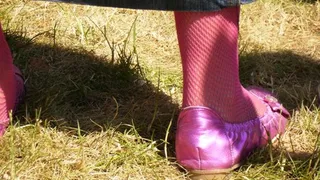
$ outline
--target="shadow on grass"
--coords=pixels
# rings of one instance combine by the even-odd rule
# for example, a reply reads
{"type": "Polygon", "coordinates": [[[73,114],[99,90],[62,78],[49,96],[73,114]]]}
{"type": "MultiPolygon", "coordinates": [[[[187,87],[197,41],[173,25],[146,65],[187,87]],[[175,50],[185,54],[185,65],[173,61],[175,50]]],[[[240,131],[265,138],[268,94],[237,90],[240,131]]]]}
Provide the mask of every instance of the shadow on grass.
{"type": "MultiPolygon", "coordinates": [[[[132,128],[123,124],[134,125],[136,130],[141,136],[161,142],[165,137],[167,129],[172,120],[172,126],[169,133],[169,155],[174,157],[174,140],[175,128],[179,105],[173,102],[170,97],[158,90],[156,86],[144,79],[139,72],[139,67],[133,66],[124,59],[113,62],[103,57],[97,57],[93,53],[80,49],[68,49],[33,43],[27,43],[31,40],[12,34],[8,34],[7,38],[15,56],[15,62],[22,70],[26,78],[26,84],[28,91],[25,104],[26,108],[21,108],[20,115],[26,114],[25,109],[27,109],[28,119],[36,119],[37,113],[41,108],[41,119],[46,123],[59,129],[64,129],[71,127],[77,128],[78,121],[81,129],[88,132],[97,131],[110,127],[116,127],[120,132],[132,128]],[[152,123],[151,131],[148,131],[148,126],[152,123]]],[[[279,94],[279,99],[291,110],[298,108],[302,102],[310,107],[316,95],[316,87],[320,79],[320,65],[315,59],[295,54],[289,51],[272,53],[249,53],[241,56],[241,75],[243,84],[251,84],[260,85],[266,88],[274,88],[279,94]]]]}
{"type": "MultiPolygon", "coordinates": [[[[139,66],[134,66],[130,61],[130,57],[123,57],[122,59],[112,62],[106,58],[96,56],[91,52],[86,51],[82,49],[67,49],[40,44],[30,43],[30,40],[13,34],[7,34],[7,39],[15,57],[15,64],[23,70],[26,81],[27,93],[25,105],[30,120],[35,120],[38,112],[41,110],[41,118],[47,125],[56,127],[61,130],[73,131],[76,135],[77,129],[71,130],[70,127],[77,128],[79,122],[80,129],[86,132],[99,131],[112,127],[122,132],[134,127],[141,136],[150,139],[156,140],[160,142],[165,138],[167,129],[171,120],[173,121],[168,141],[170,143],[169,148],[173,153],[174,147],[174,132],[179,106],[178,104],[174,103],[170,97],[161,92],[141,75],[139,66]]],[[[20,109],[20,115],[25,116],[25,110],[22,106],[20,109]]]]}
{"type": "Polygon", "coordinates": [[[299,2],[306,3],[314,4],[319,0],[294,0],[295,2],[299,2]]]}
{"type": "Polygon", "coordinates": [[[261,86],[274,92],[274,93],[289,111],[298,109],[303,105],[311,108],[318,103],[317,98],[318,94],[317,87],[320,83],[320,59],[316,59],[306,56],[296,54],[290,51],[281,51],[279,52],[269,52],[244,54],[240,56],[240,70],[241,80],[244,85],[254,85],[261,86]]]}

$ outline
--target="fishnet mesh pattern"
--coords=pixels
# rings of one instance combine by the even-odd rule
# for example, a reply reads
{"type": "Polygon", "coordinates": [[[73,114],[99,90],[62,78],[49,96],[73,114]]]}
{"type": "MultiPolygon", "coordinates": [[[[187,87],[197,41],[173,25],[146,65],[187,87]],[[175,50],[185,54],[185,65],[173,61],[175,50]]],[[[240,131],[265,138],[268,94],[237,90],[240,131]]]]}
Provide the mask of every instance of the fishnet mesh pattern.
{"type": "Polygon", "coordinates": [[[243,88],[240,82],[239,77],[238,46],[237,42],[238,38],[239,7],[233,7],[224,9],[218,12],[175,12],[176,24],[179,43],[183,67],[184,88],[183,91],[183,107],[192,106],[205,106],[214,109],[223,118],[227,121],[234,122],[241,122],[255,118],[258,116],[262,116],[265,111],[265,105],[243,88]]]}

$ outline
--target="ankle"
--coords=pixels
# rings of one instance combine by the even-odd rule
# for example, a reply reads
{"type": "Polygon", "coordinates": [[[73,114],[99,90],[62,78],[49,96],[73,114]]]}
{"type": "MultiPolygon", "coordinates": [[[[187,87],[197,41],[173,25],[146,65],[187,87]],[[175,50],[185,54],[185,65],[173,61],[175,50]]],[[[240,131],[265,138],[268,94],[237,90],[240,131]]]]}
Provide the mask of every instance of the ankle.
{"type": "Polygon", "coordinates": [[[238,95],[234,97],[238,97],[228,101],[227,100],[225,104],[224,102],[224,107],[216,108],[213,109],[218,109],[218,112],[225,121],[232,123],[239,123],[249,121],[258,118],[262,117],[265,113],[267,109],[267,107],[265,103],[256,97],[256,96],[244,89],[242,96],[238,95]]]}

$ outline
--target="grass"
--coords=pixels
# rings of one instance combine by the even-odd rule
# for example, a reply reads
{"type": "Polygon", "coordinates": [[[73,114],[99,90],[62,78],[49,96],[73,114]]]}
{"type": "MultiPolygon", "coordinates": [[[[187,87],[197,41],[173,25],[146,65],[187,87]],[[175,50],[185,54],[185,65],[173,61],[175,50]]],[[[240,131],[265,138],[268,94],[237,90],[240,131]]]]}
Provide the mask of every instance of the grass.
{"type": "MultiPolygon", "coordinates": [[[[180,59],[172,12],[131,10],[83,6],[31,1],[3,0],[0,4],[0,18],[13,53],[15,64],[22,69],[25,76],[28,93],[25,103],[21,107],[0,143],[0,179],[187,179],[189,175],[175,163],[174,140],[175,126],[181,100],[182,82],[180,59]]],[[[290,110],[292,117],[286,134],[282,136],[277,144],[255,151],[240,169],[229,174],[231,179],[320,179],[320,151],[320,127],[317,86],[320,82],[320,1],[263,0],[242,7],[241,17],[240,58],[240,70],[241,80],[244,85],[257,85],[276,92],[280,100],[290,110]]]]}

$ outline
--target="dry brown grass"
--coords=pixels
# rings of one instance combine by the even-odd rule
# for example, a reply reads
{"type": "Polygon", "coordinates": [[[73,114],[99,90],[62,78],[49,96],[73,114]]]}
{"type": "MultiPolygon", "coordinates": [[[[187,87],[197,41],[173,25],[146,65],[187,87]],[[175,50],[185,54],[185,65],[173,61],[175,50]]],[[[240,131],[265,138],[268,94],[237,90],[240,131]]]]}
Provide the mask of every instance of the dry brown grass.
{"type": "MultiPolygon", "coordinates": [[[[0,157],[0,178],[5,179],[167,179],[184,179],[188,177],[174,162],[174,131],[182,90],[182,78],[179,53],[172,12],[117,9],[30,1],[2,0],[0,4],[0,18],[14,54],[15,62],[25,73],[28,96],[15,121],[18,125],[12,125],[1,142],[0,157]],[[129,59],[127,55],[135,51],[135,47],[137,52],[129,59]],[[114,63],[111,53],[115,53],[114,63]],[[113,46],[109,47],[108,40],[113,46]],[[168,140],[165,133],[169,133],[168,140]],[[135,29],[130,31],[134,24],[135,29]]],[[[314,106],[317,95],[316,87],[320,82],[320,1],[300,2],[288,0],[264,0],[242,7],[240,48],[241,80],[246,85],[259,85],[278,93],[280,99],[293,115],[288,131],[277,146],[256,151],[240,169],[232,174],[232,179],[319,179],[319,134],[320,130],[319,109],[314,106]]]]}

